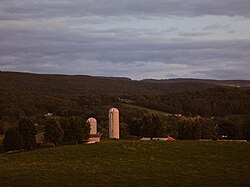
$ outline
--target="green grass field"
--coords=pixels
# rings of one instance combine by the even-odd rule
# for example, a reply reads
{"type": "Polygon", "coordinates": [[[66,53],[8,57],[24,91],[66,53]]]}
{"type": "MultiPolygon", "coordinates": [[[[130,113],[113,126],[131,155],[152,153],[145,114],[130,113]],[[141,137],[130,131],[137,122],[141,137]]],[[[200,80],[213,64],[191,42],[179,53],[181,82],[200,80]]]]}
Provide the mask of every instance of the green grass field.
{"type": "Polygon", "coordinates": [[[105,140],[98,144],[84,145],[62,146],[54,148],[42,149],[38,149],[33,151],[13,154],[8,154],[4,153],[0,154],[0,186],[250,186],[250,143],[242,142],[210,142],[188,141],[163,142],[155,141],[137,141],[127,140],[109,141],[105,140]]]}

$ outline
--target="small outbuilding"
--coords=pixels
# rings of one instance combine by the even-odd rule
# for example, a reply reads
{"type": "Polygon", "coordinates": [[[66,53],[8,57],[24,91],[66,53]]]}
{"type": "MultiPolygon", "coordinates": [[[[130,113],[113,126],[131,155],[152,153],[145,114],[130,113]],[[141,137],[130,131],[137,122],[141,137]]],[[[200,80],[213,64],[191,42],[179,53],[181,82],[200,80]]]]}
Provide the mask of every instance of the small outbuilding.
{"type": "Polygon", "coordinates": [[[100,142],[101,136],[100,134],[90,134],[90,136],[88,140],[90,142],[100,142]]]}
{"type": "Polygon", "coordinates": [[[169,136],[170,137],[166,138],[166,141],[174,141],[175,139],[169,136]]]}
{"type": "Polygon", "coordinates": [[[42,146],[45,142],[45,137],[44,139],[45,132],[40,133],[35,135],[36,140],[36,144],[42,146]]]}
{"type": "Polygon", "coordinates": [[[139,140],[148,141],[152,139],[149,137],[144,137],[139,140]]]}

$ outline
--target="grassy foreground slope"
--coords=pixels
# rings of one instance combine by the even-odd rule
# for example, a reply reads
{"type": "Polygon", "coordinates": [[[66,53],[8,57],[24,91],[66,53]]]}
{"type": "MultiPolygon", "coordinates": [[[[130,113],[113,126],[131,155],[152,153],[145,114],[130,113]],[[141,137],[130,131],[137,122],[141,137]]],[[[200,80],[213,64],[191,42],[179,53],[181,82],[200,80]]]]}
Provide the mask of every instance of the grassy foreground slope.
{"type": "Polygon", "coordinates": [[[250,143],[236,142],[209,142],[187,141],[163,142],[154,141],[150,142],[119,140],[121,141],[103,141],[99,144],[87,145],[64,146],[47,149],[41,149],[29,152],[8,155],[6,154],[0,154],[0,186],[84,186],[169,186],[167,185],[182,186],[250,186],[250,143]]]}

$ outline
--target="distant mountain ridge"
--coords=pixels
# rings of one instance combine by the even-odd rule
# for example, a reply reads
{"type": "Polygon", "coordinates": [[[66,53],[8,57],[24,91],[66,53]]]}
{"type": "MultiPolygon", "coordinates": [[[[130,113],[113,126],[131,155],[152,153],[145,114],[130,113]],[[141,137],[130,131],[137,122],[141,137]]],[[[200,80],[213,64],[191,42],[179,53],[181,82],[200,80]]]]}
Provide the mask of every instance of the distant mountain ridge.
{"type": "Polygon", "coordinates": [[[205,79],[200,79],[182,78],[178,78],[176,79],[164,79],[160,80],[150,79],[146,79],[142,80],[143,82],[160,83],[189,83],[187,82],[199,83],[212,84],[220,86],[224,86],[239,87],[250,87],[250,80],[223,80],[205,79]]]}
{"type": "Polygon", "coordinates": [[[122,122],[127,124],[129,119],[131,119],[144,110],[151,111],[156,111],[159,113],[170,113],[174,114],[179,113],[186,115],[222,116],[234,114],[249,114],[250,110],[250,81],[246,80],[213,80],[191,79],[180,79],[158,80],[151,79],[141,80],[132,80],[128,78],[120,77],[97,77],[86,75],[64,75],[42,74],[27,73],[7,72],[0,72],[0,123],[7,121],[15,122],[23,116],[31,117],[35,120],[44,120],[45,113],[52,113],[59,116],[82,116],[86,118],[93,116],[102,121],[103,128],[107,123],[107,111],[112,107],[117,107],[121,112],[121,116],[122,122]]]}
{"type": "Polygon", "coordinates": [[[103,77],[84,75],[69,75],[47,74],[22,73],[12,72],[0,72],[0,89],[8,89],[8,88],[21,90],[28,91],[41,91],[57,93],[64,93],[77,94],[81,93],[112,94],[141,94],[164,93],[168,92],[197,90],[220,86],[241,87],[250,87],[250,80],[215,80],[193,79],[171,79],[163,80],[147,79],[138,81],[127,78],[121,77],[103,77]]]}

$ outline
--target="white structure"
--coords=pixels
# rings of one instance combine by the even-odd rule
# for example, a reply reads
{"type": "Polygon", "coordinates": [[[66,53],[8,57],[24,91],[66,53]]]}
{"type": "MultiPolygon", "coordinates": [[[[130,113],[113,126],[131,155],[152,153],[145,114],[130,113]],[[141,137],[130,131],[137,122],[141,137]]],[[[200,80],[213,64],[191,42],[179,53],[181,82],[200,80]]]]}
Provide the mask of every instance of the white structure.
{"type": "Polygon", "coordinates": [[[109,111],[109,138],[119,139],[119,113],[118,109],[115,108],[111,108],[109,111]]]}
{"type": "Polygon", "coordinates": [[[92,117],[87,120],[87,121],[90,125],[90,135],[97,134],[97,120],[94,118],[92,117]]]}
{"type": "Polygon", "coordinates": [[[149,137],[144,137],[139,140],[147,141],[150,141],[152,139],[149,137]]]}

